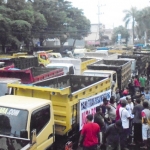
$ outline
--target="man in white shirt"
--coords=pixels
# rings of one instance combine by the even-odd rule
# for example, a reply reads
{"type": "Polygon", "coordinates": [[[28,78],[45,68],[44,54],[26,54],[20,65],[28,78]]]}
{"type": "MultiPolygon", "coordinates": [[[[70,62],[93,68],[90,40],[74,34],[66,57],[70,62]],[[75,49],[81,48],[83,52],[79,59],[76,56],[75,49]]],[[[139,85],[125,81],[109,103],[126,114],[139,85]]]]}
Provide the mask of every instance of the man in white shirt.
{"type": "Polygon", "coordinates": [[[119,110],[119,113],[122,124],[123,130],[123,132],[120,138],[122,139],[120,139],[121,143],[120,142],[121,145],[121,149],[125,150],[129,150],[127,148],[127,137],[129,134],[129,123],[130,115],[128,111],[126,109],[127,101],[126,100],[122,100],[121,102],[121,106],[119,110]]]}
{"type": "Polygon", "coordinates": [[[132,137],[132,127],[134,115],[132,113],[134,106],[133,102],[132,101],[131,96],[127,96],[126,98],[127,102],[126,108],[130,115],[131,120],[130,118],[129,123],[129,133],[132,137]]]}

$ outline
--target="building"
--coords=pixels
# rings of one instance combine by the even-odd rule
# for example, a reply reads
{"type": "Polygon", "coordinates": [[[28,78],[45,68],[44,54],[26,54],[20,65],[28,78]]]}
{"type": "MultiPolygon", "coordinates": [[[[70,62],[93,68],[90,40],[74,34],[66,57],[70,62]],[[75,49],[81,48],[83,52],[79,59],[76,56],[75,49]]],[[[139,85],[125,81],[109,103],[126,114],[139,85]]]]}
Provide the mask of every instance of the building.
{"type": "Polygon", "coordinates": [[[86,38],[85,36],[85,41],[87,45],[100,46],[100,45],[103,46],[109,45],[109,44],[111,40],[113,29],[105,29],[105,26],[101,24],[99,27],[99,24],[91,24],[91,32],[86,38]],[[100,36],[101,33],[101,38],[100,36]]]}

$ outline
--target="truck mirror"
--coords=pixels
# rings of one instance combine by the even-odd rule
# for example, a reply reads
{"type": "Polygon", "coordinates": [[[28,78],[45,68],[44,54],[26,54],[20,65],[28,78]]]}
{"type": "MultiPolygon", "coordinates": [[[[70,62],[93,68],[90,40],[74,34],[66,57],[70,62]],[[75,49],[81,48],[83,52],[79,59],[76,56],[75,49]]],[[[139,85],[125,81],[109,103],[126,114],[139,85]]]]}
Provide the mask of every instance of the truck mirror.
{"type": "Polygon", "coordinates": [[[26,130],[21,130],[20,133],[20,137],[23,138],[28,138],[28,131],[26,130]]]}

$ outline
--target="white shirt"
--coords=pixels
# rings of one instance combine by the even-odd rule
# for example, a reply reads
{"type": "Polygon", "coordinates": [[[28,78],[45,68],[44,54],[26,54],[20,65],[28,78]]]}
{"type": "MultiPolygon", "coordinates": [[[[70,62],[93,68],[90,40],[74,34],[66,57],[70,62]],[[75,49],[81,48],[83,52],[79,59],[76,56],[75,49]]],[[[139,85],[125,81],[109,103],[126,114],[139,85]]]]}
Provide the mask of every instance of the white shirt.
{"type": "Polygon", "coordinates": [[[130,104],[129,102],[126,106],[126,108],[129,113],[131,118],[134,118],[134,115],[132,113],[134,106],[132,101],[130,104]]]}
{"type": "Polygon", "coordinates": [[[119,113],[122,123],[123,130],[124,129],[128,129],[129,127],[129,119],[128,119],[130,116],[129,112],[125,109],[126,108],[121,107],[120,106],[119,113]]]}

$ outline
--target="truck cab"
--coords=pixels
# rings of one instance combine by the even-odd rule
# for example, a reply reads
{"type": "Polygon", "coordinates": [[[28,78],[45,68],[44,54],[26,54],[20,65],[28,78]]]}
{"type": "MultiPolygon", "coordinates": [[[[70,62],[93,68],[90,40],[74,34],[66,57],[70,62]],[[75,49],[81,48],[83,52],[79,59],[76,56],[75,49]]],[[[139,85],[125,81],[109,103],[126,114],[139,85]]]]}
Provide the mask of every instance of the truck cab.
{"type": "Polygon", "coordinates": [[[114,71],[110,71],[112,70],[108,71],[110,70],[87,70],[83,72],[83,75],[88,76],[95,76],[102,77],[106,77],[111,79],[111,89],[115,90],[116,89],[118,84],[117,79],[117,73],[114,71]]]}
{"type": "Polygon", "coordinates": [[[73,64],[65,63],[53,63],[49,64],[45,67],[50,68],[55,68],[62,69],[63,67],[64,74],[75,74],[75,68],[73,64]]]}
{"type": "Polygon", "coordinates": [[[40,51],[33,54],[38,57],[39,63],[40,66],[43,67],[44,67],[50,63],[49,54],[47,52],[43,51],[40,51]]]}
{"type": "MultiPolygon", "coordinates": [[[[36,129],[36,141],[37,142],[32,145],[32,150],[42,150],[47,149],[50,145],[52,146],[55,140],[54,121],[54,117],[52,104],[50,100],[20,96],[6,95],[8,96],[4,96],[0,97],[0,133],[1,135],[15,138],[19,138],[30,139],[32,134],[32,131],[36,129]]],[[[21,143],[17,142],[16,144],[11,143],[12,145],[11,144],[12,147],[7,149],[15,149],[15,150],[23,148],[21,143]]],[[[4,148],[3,145],[9,146],[11,145],[4,144],[4,141],[0,146],[0,148],[4,148]]],[[[1,144],[2,140],[0,137],[0,142],[1,144]]]]}

